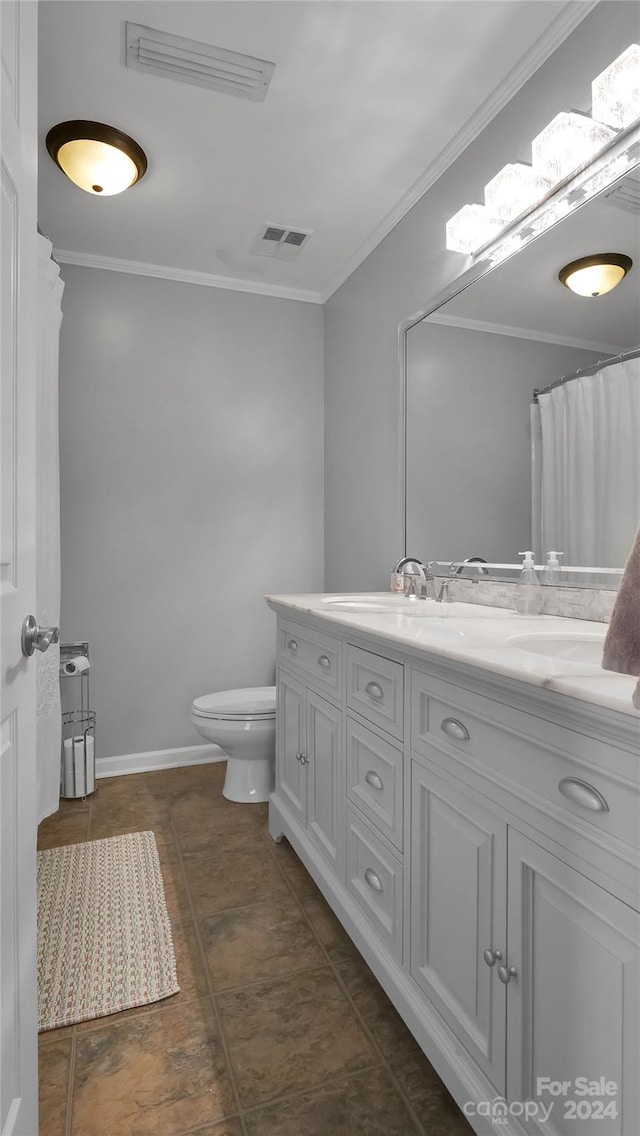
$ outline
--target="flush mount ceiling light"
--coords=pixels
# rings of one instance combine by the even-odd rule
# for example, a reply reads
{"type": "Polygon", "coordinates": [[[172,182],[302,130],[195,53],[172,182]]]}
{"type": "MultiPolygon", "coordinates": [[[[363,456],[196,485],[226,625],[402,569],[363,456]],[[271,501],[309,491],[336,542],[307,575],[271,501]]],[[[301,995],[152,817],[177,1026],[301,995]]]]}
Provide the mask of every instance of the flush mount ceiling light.
{"type": "Polygon", "coordinates": [[[581,258],[565,266],[559,273],[558,278],[567,288],[578,295],[586,297],[598,297],[611,291],[621,282],[632,266],[632,259],[625,254],[603,253],[581,258]]]}
{"type": "Polygon", "coordinates": [[[87,192],[99,196],[109,196],[121,193],[143,177],[147,168],[147,160],[144,151],[132,138],[115,128],[101,123],[83,120],[73,120],[56,125],[47,133],[46,144],[49,154],[59,167],[74,183],[87,192]]]}
{"type": "Polygon", "coordinates": [[[485,186],[484,205],[467,204],[446,223],[446,249],[476,256],[485,253],[488,245],[492,244],[491,262],[509,254],[524,241],[553,224],[559,215],[569,212],[598,189],[587,180],[591,176],[602,177],[604,186],[636,161],[630,152],[638,141],[627,136],[640,128],[640,45],[632,44],[592,82],[592,114],[560,111],[532,141],[532,165],[518,162],[507,165],[485,186]],[[494,247],[496,239],[505,247],[498,254],[494,247]],[[596,170],[595,175],[585,173],[589,166],[596,170]],[[508,240],[503,241],[504,230],[508,230],[508,240]],[[623,141],[629,145],[622,150],[623,141]]]}

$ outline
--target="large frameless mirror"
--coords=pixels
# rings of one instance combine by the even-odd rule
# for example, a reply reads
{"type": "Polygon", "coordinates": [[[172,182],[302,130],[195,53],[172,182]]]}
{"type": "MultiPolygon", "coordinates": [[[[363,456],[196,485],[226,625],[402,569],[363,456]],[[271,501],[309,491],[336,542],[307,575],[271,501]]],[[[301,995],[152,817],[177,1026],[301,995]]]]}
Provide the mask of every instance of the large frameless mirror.
{"type": "Polygon", "coordinates": [[[637,165],[618,181],[407,329],[405,345],[405,498],[406,548],[425,560],[458,561],[477,555],[492,563],[514,564],[522,550],[533,548],[538,564],[551,549],[563,554],[561,564],[610,569],[596,577],[585,574],[562,574],[558,582],[617,587],[622,567],[640,517],[640,172],[637,165]],[[559,272],[572,261],[600,252],[623,253],[634,265],[617,288],[597,297],[577,295],[559,281],[559,272]]]}

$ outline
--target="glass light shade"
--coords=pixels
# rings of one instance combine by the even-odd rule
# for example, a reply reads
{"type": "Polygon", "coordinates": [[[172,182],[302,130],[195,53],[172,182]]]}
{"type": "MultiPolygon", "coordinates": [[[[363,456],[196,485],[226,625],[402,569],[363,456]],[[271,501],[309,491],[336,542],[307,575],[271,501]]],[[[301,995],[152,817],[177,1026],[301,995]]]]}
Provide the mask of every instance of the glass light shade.
{"type": "Polygon", "coordinates": [[[449,219],[446,226],[446,246],[448,250],[469,254],[473,253],[497,234],[503,226],[501,221],[491,216],[484,206],[476,204],[466,204],[459,212],[449,219]]]}
{"type": "Polygon", "coordinates": [[[555,184],[592,159],[599,150],[615,137],[617,131],[587,116],[571,112],[560,112],[532,142],[533,169],[539,176],[548,178],[555,184]]]}
{"type": "Polygon", "coordinates": [[[79,139],[65,143],[58,152],[58,162],[64,172],[74,183],[87,192],[102,196],[110,196],[122,192],[133,184],[137,179],[138,174],[136,166],[132,159],[120,150],[106,143],[89,139],[79,139]]]}
{"type": "Polygon", "coordinates": [[[548,193],[553,184],[551,180],[540,175],[530,166],[523,163],[513,163],[505,166],[485,187],[484,194],[486,207],[489,214],[499,219],[504,223],[508,223],[533,205],[548,193]]]}
{"type": "Polygon", "coordinates": [[[640,44],[631,44],[620,56],[592,82],[592,114],[594,119],[621,130],[632,124],[640,115],[640,44]]]}
{"type": "Polygon", "coordinates": [[[46,144],[50,156],[71,181],[85,191],[98,196],[111,196],[122,192],[143,177],[147,168],[147,160],[143,150],[132,138],[115,128],[105,124],[84,120],[73,120],[56,125],[47,133],[46,144]]]}
{"type": "Polygon", "coordinates": [[[580,296],[595,298],[613,290],[621,281],[632,266],[631,259],[621,254],[599,254],[570,263],[559,272],[559,280],[570,290],[580,296]]]}

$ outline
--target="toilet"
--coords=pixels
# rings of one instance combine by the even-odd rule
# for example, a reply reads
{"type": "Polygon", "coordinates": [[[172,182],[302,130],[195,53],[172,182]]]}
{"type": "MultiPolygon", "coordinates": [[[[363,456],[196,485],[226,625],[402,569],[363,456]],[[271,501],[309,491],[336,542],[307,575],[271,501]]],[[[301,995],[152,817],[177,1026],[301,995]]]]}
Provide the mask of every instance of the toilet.
{"type": "Polygon", "coordinates": [[[191,710],[191,723],[199,734],[208,741],[219,746],[228,756],[226,775],[223,790],[224,797],[235,802],[266,802],[274,788],[276,688],[272,686],[223,691],[195,698],[191,710]]]}

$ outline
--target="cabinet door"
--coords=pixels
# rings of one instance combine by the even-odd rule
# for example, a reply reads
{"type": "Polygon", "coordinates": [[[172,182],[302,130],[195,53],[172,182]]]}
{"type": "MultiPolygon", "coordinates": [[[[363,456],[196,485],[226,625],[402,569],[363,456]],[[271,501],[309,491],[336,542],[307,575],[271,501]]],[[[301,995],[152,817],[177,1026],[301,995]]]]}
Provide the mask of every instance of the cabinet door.
{"type": "Polygon", "coordinates": [[[306,766],[308,782],[308,807],[307,822],[309,834],[318,848],[341,876],[344,857],[342,853],[342,800],[344,796],[342,750],[342,712],[308,689],[306,707],[306,725],[308,766],[306,766]]]}
{"type": "Polygon", "coordinates": [[[411,912],[411,975],[502,1094],[505,1090],[505,1039],[506,989],[497,978],[497,965],[488,966],[483,957],[484,951],[506,951],[506,824],[471,792],[412,761],[411,912]]]}
{"type": "Polygon", "coordinates": [[[516,831],[509,830],[508,964],[517,970],[508,987],[508,1096],[511,1101],[530,1100],[553,1106],[549,1120],[532,1119],[528,1130],[541,1135],[591,1133],[595,1136],[635,1136],[640,1130],[638,1103],[639,1033],[639,917],[632,909],[516,831]],[[575,1079],[614,1081],[618,1087],[617,1095],[578,1095],[575,1079]],[[540,1077],[567,1084],[556,1096],[538,1082],[540,1077]],[[615,1115],[602,1114],[606,1105],[615,1115]]]}
{"type": "Polygon", "coordinates": [[[277,694],[276,747],[276,779],[277,791],[300,821],[306,825],[307,815],[307,784],[306,767],[297,759],[305,750],[305,687],[282,670],[278,673],[277,694]]]}

